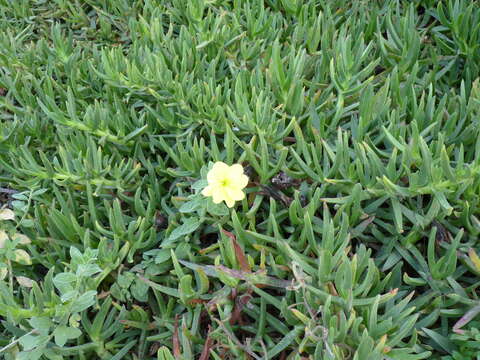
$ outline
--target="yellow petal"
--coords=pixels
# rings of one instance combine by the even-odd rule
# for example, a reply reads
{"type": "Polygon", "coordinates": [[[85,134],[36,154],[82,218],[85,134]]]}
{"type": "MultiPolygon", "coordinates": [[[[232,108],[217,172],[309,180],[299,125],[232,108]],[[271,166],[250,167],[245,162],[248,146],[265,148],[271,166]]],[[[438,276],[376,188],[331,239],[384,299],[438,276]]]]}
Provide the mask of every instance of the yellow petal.
{"type": "Polygon", "coordinates": [[[208,185],[210,186],[205,187],[202,191],[202,195],[207,196],[212,196],[213,189],[212,186],[208,185]]]}
{"type": "Polygon", "coordinates": [[[225,195],[223,189],[219,188],[214,188],[212,192],[213,201],[216,205],[217,204],[223,201],[225,197],[225,195]]]}
{"type": "Polygon", "coordinates": [[[248,176],[242,174],[239,176],[231,179],[232,183],[233,186],[239,189],[241,189],[245,188],[248,184],[249,180],[248,176]]]}
{"type": "Polygon", "coordinates": [[[240,177],[243,174],[244,170],[242,165],[240,164],[235,164],[231,166],[230,167],[230,176],[236,177],[240,177]]]}
{"type": "Polygon", "coordinates": [[[218,182],[222,180],[226,177],[228,176],[229,170],[230,167],[226,164],[222,162],[216,162],[208,173],[207,175],[207,179],[209,183],[214,183],[218,182]]]}
{"type": "Polygon", "coordinates": [[[226,198],[225,201],[225,202],[227,206],[227,207],[232,208],[234,206],[235,202],[236,201],[230,198],[226,198]]]}
{"type": "Polygon", "coordinates": [[[243,200],[241,199],[245,198],[245,194],[241,189],[235,188],[229,188],[228,191],[228,197],[236,201],[243,200]]]}

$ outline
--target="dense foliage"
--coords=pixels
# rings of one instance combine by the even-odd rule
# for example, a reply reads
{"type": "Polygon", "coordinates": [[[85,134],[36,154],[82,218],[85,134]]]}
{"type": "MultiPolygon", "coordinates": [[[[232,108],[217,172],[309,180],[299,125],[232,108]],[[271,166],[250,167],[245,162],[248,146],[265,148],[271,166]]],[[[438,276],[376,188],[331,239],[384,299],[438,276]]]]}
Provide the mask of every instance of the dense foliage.
{"type": "Polygon", "coordinates": [[[0,354],[6,359],[130,359],[352,359],[361,360],[474,359],[480,348],[478,287],[480,283],[480,74],[480,2],[461,0],[366,0],[188,0],[0,0],[0,354]],[[201,195],[208,169],[217,161],[242,164],[250,178],[246,198],[230,210],[201,195]]]}

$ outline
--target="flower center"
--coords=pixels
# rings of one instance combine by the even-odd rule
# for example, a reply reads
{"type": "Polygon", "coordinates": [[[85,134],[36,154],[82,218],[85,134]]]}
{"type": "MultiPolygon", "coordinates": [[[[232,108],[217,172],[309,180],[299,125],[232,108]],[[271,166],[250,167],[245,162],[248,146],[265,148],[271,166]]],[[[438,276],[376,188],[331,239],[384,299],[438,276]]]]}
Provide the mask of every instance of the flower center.
{"type": "Polygon", "coordinates": [[[225,187],[229,186],[230,182],[230,180],[228,179],[224,179],[220,181],[220,185],[223,187],[225,187]]]}

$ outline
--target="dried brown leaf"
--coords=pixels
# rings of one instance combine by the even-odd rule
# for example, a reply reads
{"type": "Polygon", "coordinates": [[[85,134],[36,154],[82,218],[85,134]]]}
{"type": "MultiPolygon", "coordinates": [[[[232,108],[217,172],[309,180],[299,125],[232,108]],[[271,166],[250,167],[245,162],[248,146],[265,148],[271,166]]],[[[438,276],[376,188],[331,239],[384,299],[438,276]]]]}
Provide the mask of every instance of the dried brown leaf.
{"type": "Polygon", "coordinates": [[[273,198],[278,201],[280,201],[286,206],[290,206],[290,205],[293,200],[293,199],[287,196],[282,192],[272,187],[260,184],[261,189],[262,189],[259,193],[273,198]]]}
{"type": "Polygon", "coordinates": [[[208,360],[210,356],[210,351],[213,346],[213,340],[210,336],[211,331],[211,327],[209,324],[207,338],[203,347],[202,352],[199,358],[199,360],[208,360]]]}
{"type": "Polygon", "coordinates": [[[230,238],[232,242],[233,248],[234,246],[235,255],[239,262],[241,270],[245,272],[251,272],[251,269],[244,252],[243,250],[238,243],[234,234],[223,229],[222,228],[222,232],[230,238]]]}
{"type": "Polygon", "coordinates": [[[173,337],[172,342],[173,340],[173,354],[176,360],[181,358],[181,351],[179,339],[178,330],[178,320],[179,316],[177,315],[176,314],[175,320],[173,337]]]}

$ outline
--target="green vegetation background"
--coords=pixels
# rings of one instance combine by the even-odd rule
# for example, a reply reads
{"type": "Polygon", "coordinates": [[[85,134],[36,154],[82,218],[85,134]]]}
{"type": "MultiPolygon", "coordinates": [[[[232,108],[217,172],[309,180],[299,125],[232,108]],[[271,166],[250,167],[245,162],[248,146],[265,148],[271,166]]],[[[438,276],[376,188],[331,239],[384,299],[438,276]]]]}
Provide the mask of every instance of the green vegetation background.
{"type": "Polygon", "coordinates": [[[0,219],[0,355],[8,359],[282,359],[474,359],[479,349],[478,311],[480,208],[480,2],[461,0],[441,1],[213,0],[101,0],[0,0],[0,219]],[[242,163],[251,178],[246,199],[230,211],[199,196],[209,166],[213,162],[242,163]]]}

